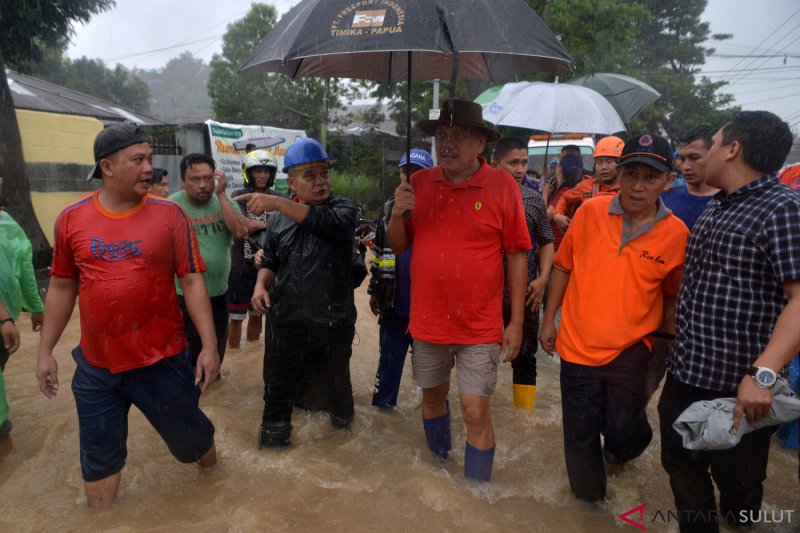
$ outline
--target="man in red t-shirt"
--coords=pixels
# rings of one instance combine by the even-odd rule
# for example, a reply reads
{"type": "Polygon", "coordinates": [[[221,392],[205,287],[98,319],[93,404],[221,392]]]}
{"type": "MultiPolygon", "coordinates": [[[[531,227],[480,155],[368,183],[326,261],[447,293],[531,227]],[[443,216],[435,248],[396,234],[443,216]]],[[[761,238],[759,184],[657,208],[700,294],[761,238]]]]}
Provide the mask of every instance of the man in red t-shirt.
{"type": "Polygon", "coordinates": [[[56,220],[54,256],[37,363],[37,377],[42,394],[52,399],[59,391],[58,366],[52,352],[69,321],[78,295],[80,309],[81,343],[71,352],[77,365],[71,384],[79,416],[81,468],[89,507],[109,506],[116,496],[126,456],[127,414],[132,404],[139,408],[166,442],[172,454],[181,462],[212,466],[216,461],[213,425],[198,407],[200,392],[216,379],[220,365],[209,300],[202,276],[205,269],[193,228],[184,211],[174,202],[148,194],[153,169],[150,139],[136,124],[124,123],[110,126],[97,135],[94,145],[95,168],[88,178],[102,179],[102,188],[65,208],[56,220]],[[195,372],[186,350],[183,322],[173,281],[176,274],[183,289],[187,307],[203,341],[195,372]]]}
{"type": "Polygon", "coordinates": [[[437,120],[422,121],[417,126],[424,132],[435,137],[439,166],[414,173],[410,183],[403,183],[395,190],[395,202],[387,230],[388,240],[395,253],[401,253],[414,243],[411,265],[411,302],[409,330],[414,341],[413,369],[415,378],[423,390],[423,421],[428,445],[437,456],[445,458],[450,451],[450,413],[447,401],[451,369],[457,365],[460,403],[467,431],[465,455],[465,477],[487,481],[491,478],[495,440],[489,412],[490,398],[495,389],[500,353],[509,362],[516,357],[521,344],[524,302],[527,282],[527,251],[531,246],[518,186],[511,176],[490,166],[480,155],[488,141],[495,141],[499,135],[483,123],[480,106],[472,102],[453,100],[444,105],[437,120]],[[510,322],[503,330],[502,302],[504,254],[506,258],[511,302],[510,322]]]}

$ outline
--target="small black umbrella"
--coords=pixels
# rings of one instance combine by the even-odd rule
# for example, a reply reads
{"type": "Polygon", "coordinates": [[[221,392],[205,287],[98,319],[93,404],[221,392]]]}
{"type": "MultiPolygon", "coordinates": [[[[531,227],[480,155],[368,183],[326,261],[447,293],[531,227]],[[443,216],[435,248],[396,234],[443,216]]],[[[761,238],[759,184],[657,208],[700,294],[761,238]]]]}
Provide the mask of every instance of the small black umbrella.
{"type": "MultiPolygon", "coordinates": [[[[536,72],[566,70],[572,61],[564,48],[534,11],[522,0],[302,0],[279,21],[256,48],[240,70],[277,72],[293,77],[332,77],[365,79],[387,83],[433,79],[508,79],[536,72]]],[[[410,153],[411,89],[409,82],[407,120],[407,153],[410,153]]]]}

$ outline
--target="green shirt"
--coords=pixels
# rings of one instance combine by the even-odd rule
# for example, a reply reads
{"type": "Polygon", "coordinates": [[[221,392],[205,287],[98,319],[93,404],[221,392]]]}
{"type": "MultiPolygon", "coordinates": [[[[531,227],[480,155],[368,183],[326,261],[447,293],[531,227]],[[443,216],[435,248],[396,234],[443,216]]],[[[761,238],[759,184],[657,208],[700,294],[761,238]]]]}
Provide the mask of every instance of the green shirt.
{"type": "MultiPolygon", "coordinates": [[[[169,200],[174,200],[182,206],[191,220],[196,233],[202,258],[206,265],[207,270],[203,275],[209,296],[213,297],[225,294],[228,289],[228,279],[231,266],[230,249],[233,242],[233,238],[225,223],[219,198],[216,193],[212,194],[211,199],[203,206],[195,205],[189,201],[182,190],[169,196],[169,200]]],[[[176,277],[176,289],[179,295],[183,294],[179,283],[176,277]]],[[[228,201],[232,201],[228,196],[228,201]]]]}

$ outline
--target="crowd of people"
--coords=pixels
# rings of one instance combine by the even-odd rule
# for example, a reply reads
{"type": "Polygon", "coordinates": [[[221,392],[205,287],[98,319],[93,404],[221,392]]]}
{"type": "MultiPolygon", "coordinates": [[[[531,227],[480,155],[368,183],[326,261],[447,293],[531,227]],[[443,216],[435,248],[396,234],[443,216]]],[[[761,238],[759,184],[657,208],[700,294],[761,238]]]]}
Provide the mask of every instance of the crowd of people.
{"type": "MultiPolygon", "coordinates": [[[[672,423],[695,401],[735,396],[734,433],[743,419],[755,423],[769,415],[775,384],[800,349],[800,262],[800,193],[777,179],[793,141],[788,125],[768,112],[739,112],[725,125],[696,127],[679,138],[677,151],[658,133],[598,139],[591,170],[569,146],[549,167],[530,173],[526,140],[503,136],[483,122],[479,104],[451,99],[436,117],[416,126],[435,140],[437,165],[429,152],[415,148],[399,162],[400,184],[380,212],[370,265],[369,307],[378,318],[380,346],[372,405],[387,410],[395,406],[409,348],[415,382],[422,392],[422,432],[433,457],[446,461],[452,449],[450,393],[454,367],[460,411],[466,430],[464,476],[484,482],[491,480],[496,444],[490,406],[500,363],[512,363],[514,406],[535,410],[538,348],[559,357],[565,464],[574,496],[591,503],[606,498],[606,465],[624,465],[649,447],[654,431],[644,409],[666,373],[658,405],[662,464],[670,479],[682,531],[718,531],[720,520],[747,526],[747,512],[760,510],[773,425],[747,434],[731,450],[688,451],[672,423]],[[686,185],[671,187],[680,172],[686,185]]],[[[200,394],[217,380],[226,349],[260,339],[264,330],[264,407],[257,438],[258,449],[285,447],[291,442],[293,406],[326,411],[334,428],[348,428],[355,414],[349,367],[356,320],[354,293],[364,266],[354,248],[357,208],[351,199],[333,195],[327,150],[315,139],[299,138],[287,150],[283,163],[291,198],[273,191],[278,164],[270,151],[250,149],[241,162],[245,187],[227,195],[227,177],[207,154],[187,154],[180,163],[181,189],[169,195],[165,171],[153,168],[150,138],[135,124],[115,124],[98,133],[94,146],[95,166],[88,179],[102,182],[99,189],[65,208],[58,217],[49,290],[44,307],[33,276],[30,243],[8,213],[0,212],[0,275],[0,333],[0,451],[12,445],[1,369],[20,344],[15,322],[23,308],[32,313],[34,330],[41,329],[36,374],[41,392],[50,399],[59,392],[58,365],[53,352],[78,300],[82,341],[71,353],[77,367],[71,384],[79,417],[80,461],[89,506],[105,506],[115,500],[126,458],[127,416],[132,404],[142,411],[179,461],[209,467],[217,461],[213,425],[199,407],[200,394]]]]}

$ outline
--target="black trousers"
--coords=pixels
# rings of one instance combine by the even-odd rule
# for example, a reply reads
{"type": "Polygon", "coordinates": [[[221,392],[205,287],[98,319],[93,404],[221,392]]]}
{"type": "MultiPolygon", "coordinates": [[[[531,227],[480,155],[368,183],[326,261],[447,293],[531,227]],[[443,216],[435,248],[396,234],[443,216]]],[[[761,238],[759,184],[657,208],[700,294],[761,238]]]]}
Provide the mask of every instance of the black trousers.
{"type": "MultiPolygon", "coordinates": [[[[224,358],[227,345],[228,328],[229,320],[229,311],[227,297],[228,293],[210,298],[214,326],[217,338],[217,349],[220,359],[220,365],[224,358]]],[[[202,349],[202,342],[199,333],[192,321],[185,304],[185,300],[183,296],[179,296],[179,304],[184,317],[184,326],[188,349],[193,365],[196,366],[197,360],[202,349]]]]}
{"type": "Polygon", "coordinates": [[[736,396],[736,392],[725,392],[702,389],[680,382],[668,373],[658,406],[662,445],[661,462],[669,477],[678,515],[681,532],[719,532],[718,520],[721,516],[731,523],[744,525],[749,522],[740,522],[740,512],[745,511],[748,519],[752,510],[752,516],[757,516],[761,506],[771,437],[777,426],[766,427],[745,435],[736,447],[726,450],[700,451],[684,449],[681,437],[672,427],[673,423],[688,406],[697,401],[736,396]],[[720,493],[720,509],[718,514],[716,504],[712,477],[720,493]]]}
{"type": "MultiPolygon", "coordinates": [[[[526,305],[523,317],[522,342],[519,354],[511,363],[513,384],[528,385],[536,385],[537,372],[535,355],[538,349],[539,311],[531,311],[530,307],[526,305]]],[[[504,326],[506,326],[510,320],[510,307],[504,304],[503,311],[504,326]]]]}
{"type": "Polygon", "coordinates": [[[651,354],[644,343],[639,342],[623,351],[612,361],[603,366],[589,366],[561,361],[561,384],[565,457],[570,486],[576,497],[593,502],[606,496],[606,479],[604,456],[615,463],[621,463],[639,456],[648,446],[652,438],[652,431],[646,416],[645,379],[651,354]],[[601,434],[604,438],[604,447],[601,447],[601,434]]]}
{"type": "Polygon", "coordinates": [[[353,418],[354,407],[349,367],[355,326],[327,327],[304,327],[270,323],[266,333],[263,377],[265,386],[264,399],[263,423],[273,427],[277,424],[290,425],[293,400],[306,365],[312,364],[320,380],[312,388],[322,396],[319,401],[333,417],[346,421],[353,418]]]}

